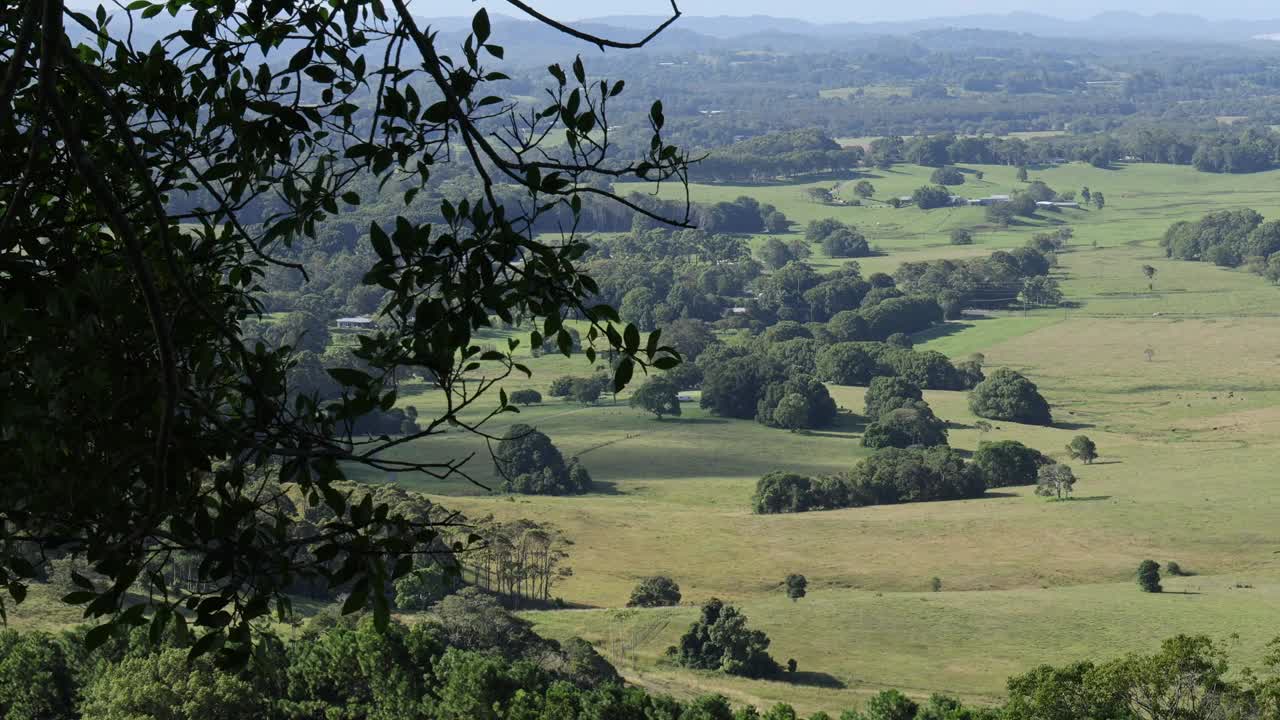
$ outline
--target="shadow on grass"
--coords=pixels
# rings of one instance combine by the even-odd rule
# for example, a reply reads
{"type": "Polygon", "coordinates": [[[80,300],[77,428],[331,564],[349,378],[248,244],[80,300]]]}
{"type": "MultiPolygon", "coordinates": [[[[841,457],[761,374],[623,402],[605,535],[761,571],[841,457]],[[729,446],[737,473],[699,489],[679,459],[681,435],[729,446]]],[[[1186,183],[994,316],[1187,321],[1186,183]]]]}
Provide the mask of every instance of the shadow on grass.
{"type": "Polygon", "coordinates": [[[809,430],[805,434],[810,436],[819,437],[846,438],[851,434],[860,434],[864,432],[868,423],[867,419],[852,412],[846,411],[838,414],[830,426],[821,431],[809,430]]]}
{"type": "Polygon", "coordinates": [[[1017,493],[994,491],[988,490],[980,497],[984,499],[989,498],[993,499],[1019,497],[1017,493]]]}
{"type": "Polygon", "coordinates": [[[1105,461],[1096,461],[1087,464],[1094,465],[1106,465],[1123,464],[1123,461],[1117,460],[1109,460],[1105,461]]]}
{"type": "Polygon", "coordinates": [[[1057,429],[1077,430],[1093,428],[1097,426],[1091,423],[1071,422],[1055,422],[1050,426],[1057,429]]]}
{"type": "Polygon", "coordinates": [[[971,320],[974,320],[978,318],[967,318],[962,321],[949,321],[912,334],[911,337],[914,343],[918,344],[954,335],[973,327],[971,320]]]}
{"type": "Polygon", "coordinates": [[[1108,495],[1099,495],[1097,496],[1084,496],[1067,498],[1066,501],[1075,502],[1104,501],[1112,499],[1112,496],[1108,495]]]}
{"type": "Polygon", "coordinates": [[[681,417],[668,417],[659,421],[663,424],[696,425],[714,425],[727,424],[728,420],[716,417],[687,418],[681,417]]]}
{"type": "Polygon", "coordinates": [[[827,673],[807,671],[798,671],[794,673],[783,673],[777,678],[782,682],[794,685],[832,689],[845,689],[846,683],[827,673]]]}

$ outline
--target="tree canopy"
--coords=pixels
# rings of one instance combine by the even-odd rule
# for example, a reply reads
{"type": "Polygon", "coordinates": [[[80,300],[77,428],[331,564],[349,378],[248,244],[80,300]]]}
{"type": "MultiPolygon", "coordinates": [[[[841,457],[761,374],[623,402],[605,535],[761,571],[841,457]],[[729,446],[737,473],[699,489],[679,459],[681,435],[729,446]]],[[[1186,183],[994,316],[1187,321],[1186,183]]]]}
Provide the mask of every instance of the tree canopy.
{"type": "MultiPolygon", "coordinates": [[[[657,220],[675,220],[615,194],[599,179],[681,180],[688,157],[663,139],[663,105],[650,106],[645,149],[624,159],[603,133],[607,107],[623,90],[623,83],[588,76],[581,60],[548,68],[546,103],[528,118],[495,87],[505,76],[489,66],[504,54],[484,9],[476,13],[461,48],[450,51],[410,13],[405,1],[137,2],[119,13],[87,15],[56,1],[6,5],[0,12],[10,62],[0,89],[2,240],[0,333],[8,338],[1,432],[14,459],[2,472],[0,582],[17,603],[34,571],[21,549],[33,546],[81,555],[103,577],[68,599],[124,625],[147,621],[128,588],[180,551],[203,556],[201,590],[190,596],[155,595],[157,628],[177,619],[180,601],[208,634],[200,647],[242,662],[250,651],[250,624],[273,610],[288,615],[287,588],[302,576],[352,588],[350,610],[368,605],[385,625],[389,581],[409,570],[408,554],[439,536],[438,528],[348,500],[336,487],[345,464],[446,477],[467,474],[461,457],[389,458],[390,448],[509,410],[504,398],[488,391],[512,373],[525,372],[507,347],[483,350],[474,339],[496,317],[509,324],[518,316],[537,323],[529,343],[567,336],[563,321],[570,313],[589,320],[588,336],[620,352],[614,386],[625,386],[637,365],[674,366],[677,355],[591,300],[595,287],[575,263],[587,246],[575,233],[545,244],[532,229],[544,214],[578,215],[587,196],[657,220]],[[330,402],[290,391],[293,346],[266,347],[242,340],[241,323],[264,310],[254,291],[269,271],[309,276],[288,250],[385,187],[411,205],[451,163],[477,182],[468,197],[436,198],[429,218],[393,210],[366,228],[372,252],[358,271],[366,285],[386,291],[376,329],[362,334],[354,353],[360,364],[328,370],[343,392],[330,402]],[[453,401],[408,437],[352,441],[350,421],[396,402],[393,374],[418,373],[453,401]],[[329,538],[311,554],[294,515],[273,511],[280,493],[262,487],[268,479],[294,484],[310,506],[326,504],[335,517],[313,535],[329,538]],[[177,28],[155,42],[133,34],[130,19],[169,11],[177,28]],[[517,131],[500,142],[492,117],[509,117],[517,131]],[[565,135],[556,148],[542,143],[549,130],[565,135]],[[83,373],[86,356],[102,371],[83,373]]],[[[586,41],[622,49],[640,44],[593,37],[519,4],[533,19],[586,41]]],[[[106,626],[88,639],[101,644],[112,630],[106,626]]]]}
{"type": "Polygon", "coordinates": [[[1007,368],[1000,368],[977,385],[971,393],[969,402],[971,411],[979,417],[1047,426],[1053,422],[1048,402],[1041,396],[1035,384],[1019,373],[1007,368]]]}

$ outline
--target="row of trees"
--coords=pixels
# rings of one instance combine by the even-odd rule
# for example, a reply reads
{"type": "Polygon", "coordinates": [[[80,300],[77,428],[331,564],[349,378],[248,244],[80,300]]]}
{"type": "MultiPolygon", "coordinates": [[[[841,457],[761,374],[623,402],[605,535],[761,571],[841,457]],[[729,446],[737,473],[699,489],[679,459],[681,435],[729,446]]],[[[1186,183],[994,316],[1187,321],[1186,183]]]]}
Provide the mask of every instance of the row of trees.
{"type": "Polygon", "coordinates": [[[1251,209],[1214,211],[1195,221],[1179,221],[1169,227],[1160,241],[1168,257],[1175,259],[1210,262],[1223,267],[1236,267],[1246,263],[1255,271],[1270,277],[1272,273],[1270,269],[1271,262],[1280,252],[1280,221],[1265,221],[1262,215],[1251,209]]]}
{"type": "Polygon", "coordinates": [[[862,460],[849,471],[838,475],[814,478],[787,472],[771,472],[758,480],[752,502],[754,511],[763,514],[826,510],[873,505],[960,499],[980,497],[987,489],[980,471],[948,446],[928,448],[885,448],[862,460]]]}
{"type": "Polygon", "coordinates": [[[988,308],[1004,307],[1016,302],[1028,279],[1047,276],[1053,264],[1052,256],[1032,246],[1008,250],[997,250],[987,257],[958,260],[915,261],[903,263],[895,273],[896,286],[903,292],[933,297],[948,319],[958,318],[963,308],[977,306],[988,308]]]}
{"type": "MultiPolygon", "coordinates": [[[[720,695],[681,701],[624,685],[615,669],[588,643],[576,638],[560,643],[538,637],[527,625],[484,596],[464,591],[440,603],[435,618],[409,626],[393,621],[385,632],[375,628],[370,618],[321,615],[307,623],[292,641],[265,643],[259,661],[269,672],[239,672],[220,668],[208,659],[186,660],[190,643],[168,636],[153,645],[142,631],[113,640],[95,653],[85,654],[78,647],[83,630],[61,636],[0,630],[0,704],[11,717],[69,720],[165,716],[174,720],[293,720],[342,717],[351,720],[422,717],[444,720],[797,720],[802,716],[782,702],[762,712],[748,705],[735,709],[720,695]]],[[[881,691],[840,715],[840,720],[1078,720],[1082,718],[1159,718],[1264,720],[1280,712],[1280,644],[1272,642],[1261,673],[1234,669],[1224,647],[1204,636],[1179,636],[1165,640],[1155,652],[1059,666],[1042,665],[1009,679],[1007,699],[996,707],[967,707],[954,698],[936,694],[920,703],[895,690],[881,691]]],[[[673,650],[673,658],[690,666],[756,677],[786,677],[768,654],[769,638],[749,629],[740,610],[712,600],[673,650]]],[[[808,720],[834,720],[820,711],[808,720]]]]}

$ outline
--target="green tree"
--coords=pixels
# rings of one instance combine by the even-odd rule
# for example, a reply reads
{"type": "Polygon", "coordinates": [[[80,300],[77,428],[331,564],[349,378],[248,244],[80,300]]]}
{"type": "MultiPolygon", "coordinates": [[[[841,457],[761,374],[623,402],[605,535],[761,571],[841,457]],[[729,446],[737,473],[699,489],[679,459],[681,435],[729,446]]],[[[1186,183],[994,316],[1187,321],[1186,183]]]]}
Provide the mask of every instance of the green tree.
{"type": "Polygon", "coordinates": [[[964,184],[965,180],[965,176],[961,171],[954,167],[939,167],[931,174],[930,181],[936,185],[949,186],[954,186],[964,184]]]}
{"type": "Polygon", "coordinates": [[[717,599],[712,599],[702,606],[700,617],[668,652],[678,664],[697,669],[715,670],[751,678],[775,677],[780,671],[780,667],[768,653],[770,640],[762,631],[748,629],[746,616],[733,606],[725,604],[717,599]]]}
{"type": "MultiPolygon", "coordinates": [[[[615,176],[651,181],[683,178],[688,156],[663,141],[663,105],[650,105],[638,154],[598,139],[598,131],[624,85],[586,71],[581,61],[548,67],[549,101],[524,142],[496,143],[488,128],[492,116],[520,112],[491,65],[505,54],[483,8],[455,48],[413,16],[405,0],[373,5],[359,0],[136,3],[94,16],[55,1],[4,4],[6,74],[0,96],[4,162],[0,162],[4,238],[43,239],[0,248],[0,333],[7,341],[0,429],[8,456],[24,459],[0,470],[6,541],[0,549],[0,583],[17,603],[35,568],[21,562],[17,548],[79,553],[105,578],[75,597],[92,619],[139,620],[130,588],[160,548],[204,556],[195,593],[162,600],[161,625],[184,602],[194,627],[213,634],[199,649],[216,649],[224,661],[245,662],[252,651],[252,627],[282,603],[299,577],[352,591],[349,608],[369,607],[384,626],[389,616],[388,585],[405,559],[440,536],[441,527],[347,501],[336,487],[347,468],[382,467],[399,436],[353,445],[346,429],[359,415],[397,400],[390,379],[406,371],[433,379],[443,396],[468,399],[442,406],[412,437],[478,429],[472,420],[506,412],[494,388],[518,368],[513,349],[481,350],[477,339],[495,317],[535,321],[544,336],[560,333],[566,316],[583,317],[620,356],[613,382],[621,390],[639,366],[673,367],[679,359],[602,306],[578,262],[588,245],[575,231],[543,241],[534,228],[557,217],[575,229],[585,198],[662,222],[666,217],[607,189],[615,176]],[[369,249],[353,265],[363,284],[388,290],[377,329],[355,351],[363,367],[329,368],[343,395],[325,407],[286,389],[291,354],[242,339],[241,324],[266,310],[253,289],[275,272],[320,296],[296,258],[336,220],[387,185],[393,196],[368,229],[369,249]],[[269,474],[333,511],[318,528],[274,508],[282,494],[262,489],[269,474]],[[305,532],[329,539],[323,555],[300,554],[305,532]],[[172,17],[146,32],[132,32],[137,22],[167,10],[172,17]],[[436,193],[443,176],[465,178],[448,201],[436,193]]],[[[395,461],[398,473],[445,476],[464,472],[459,460],[432,452],[395,461]]],[[[600,37],[553,22],[522,3],[536,21],[601,46],[624,48],[645,44],[600,37]]],[[[232,712],[251,696],[242,693],[208,715],[232,712]]],[[[86,636],[93,645],[109,637],[105,629],[86,636]]]]}
{"type": "Polygon", "coordinates": [[[763,424],[778,427],[822,428],[830,425],[836,417],[837,407],[826,386],[811,375],[794,375],[785,381],[771,383],[766,388],[757,406],[756,419],[763,424]],[[799,425],[790,426],[782,424],[775,415],[776,411],[789,396],[794,394],[800,396],[804,403],[787,402],[786,419],[793,423],[798,421],[799,425]],[[803,410],[803,416],[796,415],[799,410],[803,410]]]}
{"type": "Polygon", "coordinates": [[[795,473],[776,471],[765,475],[758,481],[753,495],[752,504],[755,513],[764,514],[804,512],[814,507],[816,499],[812,479],[795,473]]]}
{"type": "Polygon", "coordinates": [[[681,413],[681,407],[676,386],[667,378],[662,376],[656,376],[646,382],[634,392],[629,401],[631,407],[641,409],[656,416],[660,420],[665,416],[679,417],[681,413]]]}
{"type": "Polygon", "coordinates": [[[687,361],[696,360],[706,348],[718,342],[716,335],[705,321],[692,318],[682,318],[666,324],[663,330],[662,337],[667,340],[670,345],[678,350],[687,361]]]}
{"type": "Polygon", "coordinates": [[[912,195],[912,202],[922,210],[927,210],[949,206],[951,202],[951,192],[944,187],[937,184],[932,186],[923,186],[915,190],[912,195]]]}
{"type": "Polygon", "coordinates": [[[522,389],[511,392],[509,396],[509,401],[516,404],[528,406],[534,404],[540,404],[542,401],[542,395],[537,390],[529,389],[522,389]]]}
{"type": "Polygon", "coordinates": [[[970,394],[969,405],[972,412],[979,417],[1039,425],[1050,425],[1052,420],[1049,404],[1040,394],[1035,384],[1017,372],[1007,368],[1000,368],[976,386],[970,394]]]}
{"type": "Polygon", "coordinates": [[[69,657],[64,643],[46,633],[36,631],[20,632],[10,629],[0,629],[0,711],[6,719],[72,720],[80,716],[76,711],[78,689],[73,668],[73,658],[69,657]]]}
{"type": "Polygon", "coordinates": [[[755,419],[758,405],[768,385],[778,378],[779,370],[762,358],[755,356],[733,357],[726,360],[709,364],[705,367],[700,403],[701,407],[723,417],[733,417],[743,419],[755,419]]]}
{"type": "Polygon", "coordinates": [[[1028,182],[1028,173],[1027,168],[1023,166],[1018,166],[1016,174],[1016,179],[1020,182],[1028,182]]]}
{"type": "Polygon", "coordinates": [[[592,488],[589,475],[576,461],[566,464],[562,455],[547,435],[526,424],[518,423],[511,426],[498,443],[493,455],[496,470],[504,480],[503,487],[505,491],[527,494],[564,495],[586,493],[592,488]]]}
{"type": "Polygon", "coordinates": [[[787,595],[793,602],[801,598],[805,597],[807,589],[807,580],[805,576],[801,574],[789,574],[785,580],[785,587],[787,595]]]}
{"type": "Polygon", "coordinates": [[[1055,497],[1060,500],[1069,498],[1074,488],[1076,481],[1074,474],[1070,467],[1064,464],[1050,463],[1040,467],[1037,472],[1037,483],[1036,494],[1048,497],[1055,497]]]}
{"type": "Polygon", "coordinates": [[[846,226],[824,236],[821,241],[824,252],[829,256],[834,258],[855,257],[862,257],[870,254],[870,248],[864,236],[853,227],[846,226]]]}
{"type": "Polygon", "coordinates": [[[586,405],[595,404],[599,399],[603,390],[603,383],[597,378],[591,377],[589,378],[575,378],[570,385],[569,397],[579,403],[586,405]]]}
{"type": "Polygon", "coordinates": [[[451,574],[443,567],[434,563],[427,567],[415,570],[397,580],[394,584],[396,608],[408,611],[420,611],[425,610],[448,595],[457,585],[457,574],[451,574]]]}
{"type": "Polygon", "coordinates": [[[1056,279],[1046,276],[1038,275],[1029,277],[1024,280],[1022,289],[1019,294],[1019,300],[1026,306],[1056,306],[1062,302],[1063,295],[1056,279]]]}
{"type": "Polygon", "coordinates": [[[187,649],[168,648],[152,654],[129,656],[100,673],[85,688],[80,710],[84,718],[95,720],[131,720],[142,717],[170,720],[237,720],[268,715],[270,703],[260,690],[232,673],[217,669],[205,658],[192,665],[187,664],[187,649]]]}
{"type": "Polygon", "coordinates": [[[1141,268],[1144,276],[1149,281],[1149,290],[1153,290],[1154,278],[1157,274],[1157,270],[1155,267],[1148,264],[1143,264],[1141,268]]]}
{"type": "Polygon", "coordinates": [[[642,579],[632,591],[627,607],[661,607],[678,605],[681,599],[680,585],[667,576],[658,575],[642,579]]]}
{"type": "Polygon", "coordinates": [[[874,420],[895,409],[911,406],[915,403],[923,400],[923,394],[919,386],[902,377],[881,375],[872,379],[864,397],[865,415],[874,420]]]}
{"type": "Polygon", "coordinates": [[[854,187],[854,193],[859,197],[865,199],[869,199],[873,197],[875,193],[875,187],[869,180],[859,180],[854,187]]]}
{"type": "Polygon", "coordinates": [[[790,393],[782,398],[772,412],[772,422],[778,426],[785,428],[792,432],[805,427],[810,413],[809,403],[804,396],[798,393],[790,393]]]}
{"type": "Polygon", "coordinates": [[[653,330],[657,323],[655,311],[658,299],[654,291],[646,287],[636,287],[623,296],[619,311],[620,316],[633,323],[642,330],[653,330]]]}
{"type": "Polygon", "coordinates": [[[886,690],[870,697],[863,705],[862,715],[867,720],[914,720],[919,707],[915,702],[896,690],[886,690]]]}
{"type": "MultiPolygon", "coordinates": [[[[990,442],[982,442],[974,453],[972,463],[981,470],[988,487],[998,487],[1032,485],[1037,483],[1039,469],[1052,462],[1044,454],[1017,441],[1005,440],[990,442]]],[[[989,430],[990,424],[980,421],[989,430]]]]}
{"type": "Polygon", "coordinates": [[[1086,464],[1091,464],[1098,456],[1096,445],[1091,439],[1084,435],[1076,435],[1066,447],[1069,454],[1072,459],[1083,461],[1086,464]]]}
{"type": "Polygon", "coordinates": [[[1160,565],[1156,562],[1148,559],[1141,562],[1137,571],[1137,580],[1139,585],[1143,592],[1154,593],[1162,592],[1160,572],[1160,565]]]}
{"type": "Polygon", "coordinates": [[[797,259],[791,246],[776,238],[771,237],[766,239],[757,252],[762,263],[770,270],[778,270],[797,259]]]}
{"type": "Polygon", "coordinates": [[[1092,200],[1095,207],[1099,210],[1104,209],[1106,202],[1104,195],[1101,191],[1095,191],[1092,195],[1092,200]]]}
{"type": "Polygon", "coordinates": [[[974,243],[974,238],[971,230],[964,228],[954,228],[949,235],[951,245],[970,245],[974,243]]]}
{"type": "Polygon", "coordinates": [[[914,446],[927,447],[947,444],[947,431],[945,422],[935,416],[927,402],[915,401],[910,404],[884,413],[864,431],[862,443],[865,447],[876,448],[892,447],[905,448],[914,446]]]}

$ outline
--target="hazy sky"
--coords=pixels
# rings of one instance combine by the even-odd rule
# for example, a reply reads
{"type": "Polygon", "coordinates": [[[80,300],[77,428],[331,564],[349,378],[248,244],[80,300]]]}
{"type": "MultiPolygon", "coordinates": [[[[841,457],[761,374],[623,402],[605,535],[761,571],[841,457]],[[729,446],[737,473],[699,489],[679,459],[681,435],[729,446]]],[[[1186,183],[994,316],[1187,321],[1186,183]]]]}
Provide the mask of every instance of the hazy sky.
{"type": "MultiPolygon", "coordinates": [[[[1211,3],[1180,0],[1078,0],[1040,5],[1019,0],[971,0],[967,2],[951,0],[902,0],[898,2],[847,0],[795,0],[785,3],[774,0],[684,0],[680,6],[687,15],[743,15],[760,14],[820,21],[867,21],[915,19],[941,16],[1029,11],[1071,19],[1083,18],[1109,10],[1126,10],[1144,13],[1168,12],[1196,14],[1217,19],[1268,19],[1280,17],[1280,7],[1272,0],[1221,0],[1211,3]]],[[[525,0],[543,12],[567,19],[617,14],[656,15],[669,10],[668,0],[525,0]]],[[[469,15],[479,4],[472,0],[414,0],[415,10],[427,16],[469,15]]],[[[491,11],[515,14],[515,10],[499,0],[482,0],[491,11]]]]}

